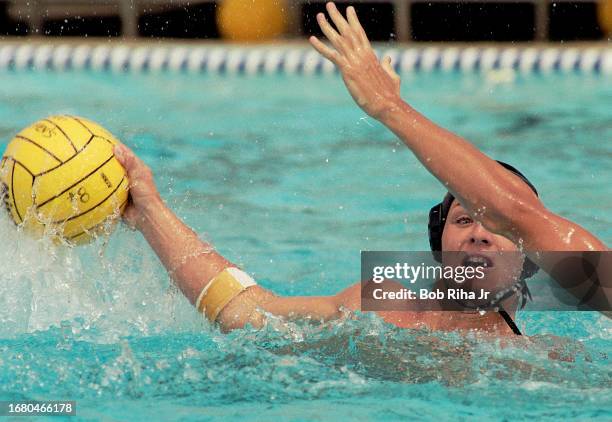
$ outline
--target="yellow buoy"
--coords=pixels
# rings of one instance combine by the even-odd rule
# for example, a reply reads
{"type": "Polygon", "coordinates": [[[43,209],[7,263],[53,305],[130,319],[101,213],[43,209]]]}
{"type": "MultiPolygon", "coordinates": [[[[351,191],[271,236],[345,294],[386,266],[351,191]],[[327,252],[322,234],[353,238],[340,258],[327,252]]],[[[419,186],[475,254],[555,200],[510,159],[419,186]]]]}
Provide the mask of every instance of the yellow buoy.
{"type": "Polygon", "coordinates": [[[598,3],[598,9],[597,11],[599,24],[603,31],[607,34],[612,34],[612,0],[600,0],[598,3]]]}
{"type": "Polygon", "coordinates": [[[40,236],[47,234],[56,239],[62,238],[73,245],[87,243],[102,232],[109,233],[127,203],[129,185],[126,172],[114,156],[113,148],[119,141],[109,132],[97,124],[84,118],[71,116],[52,116],[39,121],[19,132],[7,147],[0,163],[0,194],[12,220],[30,233],[40,236]]]}
{"type": "Polygon", "coordinates": [[[287,10],[285,0],[223,0],[220,5],[217,11],[217,22],[221,35],[225,38],[237,41],[254,41],[271,39],[283,34],[287,26],[287,10]]]}

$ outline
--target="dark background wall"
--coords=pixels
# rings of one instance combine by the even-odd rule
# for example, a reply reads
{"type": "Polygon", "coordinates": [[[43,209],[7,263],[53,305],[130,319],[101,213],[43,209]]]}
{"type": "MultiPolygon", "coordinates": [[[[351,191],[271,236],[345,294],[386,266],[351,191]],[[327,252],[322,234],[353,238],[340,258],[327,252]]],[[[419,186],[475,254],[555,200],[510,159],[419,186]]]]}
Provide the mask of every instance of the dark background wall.
{"type": "MultiPolygon", "coordinates": [[[[415,3],[411,4],[412,39],[416,41],[526,41],[534,39],[535,11],[532,2],[463,3],[451,2],[415,3]]],[[[183,7],[169,6],[159,11],[140,14],[139,22],[139,35],[145,37],[190,38],[216,38],[220,35],[215,21],[216,3],[211,2],[183,7]]],[[[602,39],[604,35],[597,22],[596,2],[578,2],[550,3],[549,39],[557,41],[566,40],[591,40],[602,39]]],[[[44,35],[85,36],[113,37],[121,35],[121,21],[119,16],[73,17],[57,19],[45,19],[42,28],[44,35]]],[[[354,4],[365,28],[373,40],[383,41],[396,39],[392,5],[378,2],[354,4]]],[[[317,13],[324,10],[324,2],[304,3],[298,12],[302,22],[299,32],[306,35],[320,34],[315,17],[317,13]]],[[[26,35],[29,31],[27,22],[11,19],[7,14],[8,2],[0,0],[0,35],[26,35]]],[[[337,1],[342,8],[351,2],[337,1]]]]}

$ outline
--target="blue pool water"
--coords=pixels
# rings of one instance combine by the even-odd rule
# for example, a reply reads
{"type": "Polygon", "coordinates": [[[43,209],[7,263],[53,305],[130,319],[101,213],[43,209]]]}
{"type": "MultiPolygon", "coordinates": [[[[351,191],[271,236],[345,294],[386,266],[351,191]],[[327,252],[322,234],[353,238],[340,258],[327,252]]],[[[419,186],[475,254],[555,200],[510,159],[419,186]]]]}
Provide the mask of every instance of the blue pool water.
{"type": "MultiPolygon", "coordinates": [[[[417,419],[612,420],[611,320],[594,313],[519,313],[518,326],[533,339],[506,345],[476,333],[466,336],[396,329],[367,314],[356,320],[312,326],[274,321],[264,330],[221,334],[201,319],[173,285],[140,235],[121,227],[107,240],[77,249],[57,249],[25,237],[0,215],[0,399],[77,400],[79,420],[178,420],[241,419],[270,420],[417,419]],[[550,348],[573,358],[573,362],[548,359],[550,348]]],[[[23,72],[0,74],[0,151],[19,129],[46,115],[64,113],[81,115],[100,122],[130,146],[153,168],[163,197],[185,221],[227,257],[245,267],[265,287],[285,295],[323,295],[337,292],[360,279],[359,250],[427,250],[426,212],[443,195],[443,189],[392,135],[357,109],[337,77],[258,76],[230,77],[155,74],[65,73],[23,72]]],[[[603,76],[523,76],[508,84],[494,84],[481,75],[406,75],[403,84],[404,97],[433,120],[467,137],[488,154],[517,166],[539,187],[543,201],[554,211],[584,226],[610,245],[612,241],[612,119],[610,112],[612,85],[603,76]]]]}

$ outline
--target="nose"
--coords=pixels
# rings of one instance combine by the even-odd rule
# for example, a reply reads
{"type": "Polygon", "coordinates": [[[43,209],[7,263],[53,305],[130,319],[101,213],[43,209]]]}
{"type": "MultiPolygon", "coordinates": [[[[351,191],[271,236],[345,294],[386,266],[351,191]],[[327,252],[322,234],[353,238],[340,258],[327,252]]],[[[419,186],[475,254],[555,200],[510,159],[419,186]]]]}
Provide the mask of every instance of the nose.
{"type": "Polygon", "coordinates": [[[470,234],[469,240],[470,244],[488,246],[492,245],[493,241],[493,234],[482,226],[481,222],[477,222],[472,225],[472,230],[470,234]]]}

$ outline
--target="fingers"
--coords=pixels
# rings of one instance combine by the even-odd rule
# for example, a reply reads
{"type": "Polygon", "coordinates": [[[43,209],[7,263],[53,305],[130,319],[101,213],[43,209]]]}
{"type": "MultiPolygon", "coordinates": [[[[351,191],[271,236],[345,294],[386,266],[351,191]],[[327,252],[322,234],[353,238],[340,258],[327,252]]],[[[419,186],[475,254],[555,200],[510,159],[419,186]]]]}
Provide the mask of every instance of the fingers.
{"type": "Polygon", "coordinates": [[[142,160],[128,147],[122,144],[119,144],[114,147],[114,152],[115,156],[127,172],[130,179],[137,179],[149,176],[150,170],[142,160]]]}
{"type": "Polygon", "coordinates": [[[329,47],[322,42],[315,36],[310,36],[309,40],[312,46],[322,55],[326,58],[334,63],[334,64],[339,65],[340,58],[338,52],[329,47]]]}
{"type": "Polygon", "coordinates": [[[133,166],[134,157],[135,157],[134,153],[130,150],[124,144],[119,144],[114,146],[114,154],[116,158],[121,164],[128,172],[133,166]]]}
{"type": "Polygon", "coordinates": [[[341,34],[345,35],[349,34],[351,28],[348,23],[342,15],[338,10],[336,6],[333,2],[328,2],[326,5],[326,9],[331,18],[335,25],[338,29],[341,34]]]}
{"type": "Polygon", "coordinates": [[[344,40],[329,23],[323,13],[319,13],[317,16],[317,21],[323,33],[336,49],[343,52],[347,50],[347,46],[344,40]]]}
{"type": "MultiPolygon", "coordinates": [[[[331,43],[334,48],[343,56],[350,55],[353,50],[358,50],[358,46],[370,48],[370,44],[366,34],[357,17],[355,9],[351,6],[347,8],[347,19],[341,14],[333,2],[326,3],[326,9],[332,21],[336,28],[329,22],[324,13],[317,14],[317,21],[324,35],[331,43]]],[[[337,64],[338,54],[333,59],[329,49],[321,49],[321,44],[313,41],[311,37],[311,42],[320,53],[337,64]]]]}
{"type": "Polygon", "coordinates": [[[347,7],[347,16],[348,22],[350,26],[356,34],[360,42],[364,45],[369,45],[369,41],[365,32],[365,31],[360,23],[358,18],[354,6],[347,7]]]}
{"type": "Polygon", "coordinates": [[[392,80],[397,94],[398,95],[400,94],[401,86],[401,79],[399,75],[395,71],[392,64],[392,60],[390,56],[385,56],[381,63],[383,69],[392,80]]]}
{"type": "Polygon", "coordinates": [[[386,73],[390,75],[388,76],[392,76],[390,72],[392,71],[391,64],[391,59],[389,56],[385,56],[382,61],[382,66],[386,73]]]}
{"type": "MultiPolygon", "coordinates": [[[[138,213],[136,209],[133,205],[129,204],[124,211],[122,217],[123,221],[125,222],[129,229],[133,230],[137,230],[138,213]]],[[[131,203],[131,198],[130,201],[131,203]]]]}
{"type": "Polygon", "coordinates": [[[390,56],[385,56],[383,60],[382,61],[382,66],[385,71],[388,75],[394,79],[399,78],[399,76],[395,71],[392,64],[392,60],[390,56]]]}

